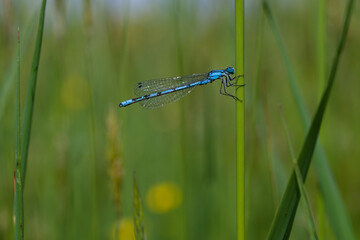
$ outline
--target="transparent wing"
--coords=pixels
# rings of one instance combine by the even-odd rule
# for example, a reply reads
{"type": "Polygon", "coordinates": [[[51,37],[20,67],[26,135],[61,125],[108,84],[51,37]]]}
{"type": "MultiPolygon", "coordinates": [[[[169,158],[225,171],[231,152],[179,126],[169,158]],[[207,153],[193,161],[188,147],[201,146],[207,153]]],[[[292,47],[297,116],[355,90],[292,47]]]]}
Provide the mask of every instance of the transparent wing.
{"type": "Polygon", "coordinates": [[[166,94],[156,97],[151,98],[140,102],[140,105],[145,108],[152,109],[156,108],[161,107],[168,104],[176,101],[183,97],[192,91],[196,86],[167,94],[166,94]]]}
{"type": "MultiPolygon", "coordinates": [[[[155,93],[163,91],[181,86],[185,85],[202,80],[206,79],[208,77],[208,73],[205,73],[201,74],[195,74],[186,76],[178,77],[165,78],[145,81],[137,83],[134,87],[135,94],[138,96],[141,96],[153,93],[155,93]]],[[[179,94],[182,90],[172,94],[176,94],[175,95],[179,94]]],[[[160,97],[155,97],[158,98],[160,97]]]]}

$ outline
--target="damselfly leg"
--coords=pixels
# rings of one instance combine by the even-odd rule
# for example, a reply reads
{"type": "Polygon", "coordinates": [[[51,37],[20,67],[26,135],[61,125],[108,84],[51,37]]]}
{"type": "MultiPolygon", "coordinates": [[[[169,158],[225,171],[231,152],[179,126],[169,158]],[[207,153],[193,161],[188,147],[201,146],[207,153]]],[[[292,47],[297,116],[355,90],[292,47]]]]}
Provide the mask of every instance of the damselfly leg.
{"type": "Polygon", "coordinates": [[[242,100],[241,100],[235,96],[231,94],[228,93],[226,87],[233,86],[235,86],[235,84],[231,85],[227,85],[228,80],[229,81],[227,77],[222,77],[221,80],[222,78],[220,89],[220,94],[231,97],[236,100],[242,102],[242,100]]]}
{"type": "Polygon", "coordinates": [[[225,75],[226,79],[226,87],[231,87],[229,86],[238,87],[242,87],[246,85],[244,84],[235,84],[230,81],[233,81],[240,77],[242,77],[245,75],[239,75],[232,78],[228,75],[225,75]]]}

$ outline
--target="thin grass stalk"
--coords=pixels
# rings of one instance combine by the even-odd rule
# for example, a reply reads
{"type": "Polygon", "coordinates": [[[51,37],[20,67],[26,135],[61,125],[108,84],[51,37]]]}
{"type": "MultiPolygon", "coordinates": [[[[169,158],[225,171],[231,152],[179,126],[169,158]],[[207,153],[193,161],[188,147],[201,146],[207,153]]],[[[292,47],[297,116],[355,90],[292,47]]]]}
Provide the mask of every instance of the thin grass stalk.
{"type": "Polygon", "coordinates": [[[256,115],[256,104],[258,104],[258,100],[261,95],[259,94],[260,90],[260,86],[263,86],[260,84],[261,72],[262,55],[263,37],[265,16],[264,11],[262,11],[260,21],[259,26],[257,30],[256,51],[256,62],[255,67],[256,65],[255,71],[255,75],[252,92],[253,91],[251,104],[253,105],[251,117],[252,121],[256,122],[255,121],[256,115]]]}
{"type": "Polygon", "coordinates": [[[183,75],[183,53],[182,55],[183,48],[181,42],[181,34],[180,30],[181,16],[181,0],[176,0],[174,4],[174,30],[176,47],[177,69],[178,75],[181,76],[183,75]]]}
{"type": "MultiPolygon", "coordinates": [[[[244,152],[245,146],[245,102],[244,87],[236,89],[236,97],[242,100],[242,102],[236,101],[236,143],[237,153],[236,157],[237,171],[237,197],[236,201],[237,215],[237,239],[240,240],[245,239],[245,156],[244,152]]],[[[235,39],[236,43],[236,75],[244,75],[244,0],[235,0],[235,18],[236,34],[235,39]]],[[[237,79],[237,84],[244,84],[244,79],[245,78],[241,77],[237,79]]]]}
{"type": "MultiPolygon", "coordinates": [[[[260,131],[264,129],[263,134],[259,134],[259,138],[266,147],[266,154],[268,161],[268,167],[270,174],[270,180],[272,184],[272,191],[271,191],[274,207],[276,207],[279,201],[279,187],[276,181],[276,174],[271,160],[273,157],[273,147],[271,146],[272,142],[270,138],[265,136],[271,136],[271,130],[268,123],[269,123],[268,113],[266,105],[266,92],[261,92],[261,89],[266,89],[266,82],[260,82],[261,78],[261,71],[262,53],[263,43],[264,29],[265,15],[264,11],[261,11],[261,14],[259,26],[257,30],[256,55],[256,65],[255,72],[256,74],[252,83],[252,97],[250,111],[250,121],[253,123],[250,125],[255,127],[257,131],[262,132],[260,131]],[[265,127],[260,130],[257,125],[259,119],[262,119],[259,121],[266,122],[265,127]],[[263,114],[258,112],[262,110],[263,114]]],[[[250,161],[248,167],[250,170],[252,164],[254,164],[254,161],[250,161]]],[[[248,175],[252,173],[251,170],[245,179],[250,179],[252,178],[248,175]]],[[[258,149],[254,148],[254,153],[258,149]]],[[[247,204],[247,209],[251,209],[248,206],[247,204]]]]}
{"type": "MultiPolygon", "coordinates": [[[[319,142],[315,151],[315,160],[314,158],[315,169],[317,174],[321,192],[325,201],[326,208],[332,228],[339,239],[344,239],[348,236],[354,239],[354,235],[349,216],[348,215],[346,209],[336,182],[331,171],[325,152],[321,144],[319,142]]],[[[263,8],[273,30],[281,52],[282,57],[285,63],[291,90],[301,118],[304,128],[308,130],[310,123],[310,119],[308,111],[305,106],[305,102],[301,94],[293,71],[290,62],[285,46],[281,37],[280,32],[268,2],[265,0],[263,2],[263,8]]],[[[353,4],[352,2],[347,4],[353,4]]]]}
{"type": "MultiPolygon", "coordinates": [[[[264,11],[261,11],[260,23],[257,32],[256,57],[255,72],[256,74],[252,83],[252,98],[250,110],[251,111],[250,116],[251,114],[250,121],[252,122],[251,126],[254,126],[259,135],[259,139],[266,149],[266,156],[268,160],[268,167],[270,174],[270,178],[272,189],[271,193],[275,209],[278,204],[281,196],[279,192],[279,171],[283,176],[285,171],[277,164],[276,166],[275,153],[273,143],[271,139],[271,131],[269,113],[267,106],[267,91],[260,91],[266,88],[267,81],[262,81],[260,85],[261,75],[261,70],[262,54],[264,30],[265,15],[264,11]],[[263,127],[259,127],[258,121],[266,123],[264,124],[259,124],[263,127]]],[[[248,167],[250,169],[252,168],[251,165],[254,164],[254,161],[250,161],[248,167]]],[[[251,170],[245,179],[250,179],[252,178],[248,175],[252,173],[251,170]]],[[[254,154],[256,154],[257,149],[254,147],[254,154]]],[[[246,209],[251,209],[248,204],[246,209]]]]}
{"type": "MultiPolygon", "coordinates": [[[[16,84],[16,80],[14,80],[16,76],[17,58],[17,53],[15,52],[13,57],[12,57],[10,66],[9,66],[4,79],[0,88],[0,119],[1,119],[4,113],[5,107],[7,102],[9,98],[9,94],[11,93],[13,88],[16,84]]],[[[35,15],[31,18],[30,22],[29,20],[24,28],[24,29],[21,42],[22,46],[21,49],[28,49],[29,40],[30,40],[31,33],[35,24],[34,24],[36,20],[36,15],[35,15]]]]}
{"type": "Polygon", "coordinates": [[[16,140],[15,147],[16,145],[15,152],[15,171],[14,175],[15,179],[14,178],[15,188],[14,210],[15,218],[15,239],[20,240],[24,239],[24,215],[23,196],[21,168],[22,163],[21,152],[21,142],[20,131],[21,131],[20,122],[20,81],[20,31],[18,27],[18,70],[16,86],[16,140]]]}
{"type": "Polygon", "coordinates": [[[27,164],[28,150],[29,146],[32,118],[34,105],[36,85],[38,71],[39,65],[41,48],[42,44],[42,40],[44,25],[45,14],[46,4],[46,0],[43,0],[42,3],[38,27],[37,37],[35,45],[35,50],[34,52],[32,65],[30,73],[30,78],[28,83],[27,94],[25,102],[23,118],[21,133],[21,153],[22,159],[21,170],[22,190],[25,186],[25,181],[27,164]]]}
{"type": "MultiPolygon", "coordinates": [[[[317,31],[316,38],[317,48],[316,46],[317,54],[317,70],[318,96],[320,100],[321,95],[324,90],[326,78],[325,73],[325,61],[326,31],[326,0],[318,0],[317,19],[317,31]]],[[[317,192],[317,208],[320,211],[317,211],[318,227],[319,239],[324,239],[325,233],[325,229],[324,229],[326,217],[325,215],[324,196],[321,195],[321,192],[317,192]]]]}
{"type": "MultiPolygon", "coordinates": [[[[120,62],[118,70],[119,74],[119,79],[125,79],[123,80],[128,79],[127,72],[128,74],[127,68],[128,68],[129,48],[130,50],[129,43],[130,16],[131,10],[130,0],[123,0],[124,6],[121,12],[122,16],[123,15],[122,19],[120,45],[120,62]]],[[[119,85],[119,91],[118,93],[121,97],[126,92],[125,89],[128,89],[128,85],[130,81],[124,81],[124,83],[120,82],[119,85]]],[[[116,63],[116,67],[117,65],[119,63],[116,63]]]]}
{"type": "Polygon", "coordinates": [[[133,198],[134,210],[133,208],[134,226],[135,236],[136,240],[147,240],[144,228],[143,219],[143,215],[142,202],[139,190],[135,172],[134,170],[133,177],[133,194],[134,194],[133,198]]]}
{"type": "Polygon", "coordinates": [[[279,28],[272,13],[270,6],[266,0],[263,0],[263,8],[268,19],[270,25],[273,31],[281,53],[287,72],[291,89],[295,100],[295,103],[300,113],[301,120],[309,125],[310,121],[309,114],[304,103],[304,101],[302,101],[302,97],[300,92],[297,90],[301,88],[299,88],[296,80],[295,74],[291,66],[291,63],[281,36],[279,28]]]}
{"type": "Polygon", "coordinates": [[[123,0],[122,2],[123,8],[118,12],[120,17],[119,22],[115,22],[112,15],[108,13],[108,9],[105,3],[104,13],[103,11],[100,18],[105,18],[106,32],[109,48],[109,54],[110,60],[112,67],[112,72],[114,72],[116,82],[114,82],[114,86],[111,91],[113,97],[117,98],[124,95],[123,89],[126,88],[121,80],[126,78],[126,69],[125,65],[128,54],[128,46],[127,48],[129,26],[130,6],[130,0],[123,0]],[[116,36],[114,28],[119,28],[120,34],[118,39],[113,36],[116,36]],[[118,23],[118,27],[116,24],[118,23]]]}
{"type": "MultiPolygon", "coordinates": [[[[354,0],[349,0],[346,7],[345,17],[339,41],[326,88],[312,122],[299,156],[298,163],[302,176],[305,181],[314,151],[325,111],[335,79],[336,74],[341,54],[343,50],[349,26],[354,0]]],[[[269,234],[268,239],[289,239],[298,204],[300,198],[300,194],[296,179],[295,173],[293,171],[280,205],[273,222],[269,234]]],[[[339,238],[342,239],[356,239],[351,235],[346,235],[345,238],[339,238]]]]}
{"type": "MultiPolygon", "coordinates": [[[[189,192],[191,184],[190,184],[187,176],[189,176],[189,163],[187,146],[187,142],[186,119],[184,101],[180,101],[179,104],[180,126],[180,138],[181,168],[181,184],[186,196],[188,195],[187,192],[189,192]]],[[[174,31],[176,59],[176,68],[178,76],[182,76],[184,68],[183,61],[183,53],[182,55],[183,47],[181,41],[180,22],[181,24],[181,0],[175,0],[173,8],[173,17],[174,31]]],[[[184,198],[184,204],[182,204],[181,218],[182,220],[182,233],[181,239],[189,239],[188,217],[189,219],[188,209],[190,208],[188,198],[184,198]]]]}
{"type": "Polygon", "coordinates": [[[294,170],[296,177],[297,183],[299,187],[300,193],[304,200],[305,205],[307,210],[309,222],[310,222],[311,233],[312,233],[314,238],[317,240],[319,239],[315,222],[316,222],[315,219],[314,214],[312,210],[310,202],[306,189],[305,190],[304,180],[302,177],[300,169],[298,165],[290,135],[286,121],[281,107],[280,106],[280,111],[281,117],[286,134],[289,148],[290,149],[291,157],[293,160],[294,170]]]}
{"type": "Polygon", "coordinates": [[[324,0],[318,0],[318,6],[317,27],[317,40],[316,38],[317,46],[317,78],[319,86],[319,98],[320,98],[325,86],[325,82],[326,78],[325,73],[325,57],[326,35],[326,8],[325,10],[326,5],[326,1],[324,0]]]}
{"type": "Polygon", "coordinates": [[[91,221],[92,229],[91,227],[92,233],[91,235],[93,239],[98,239],[99,235],[98,211],[97,204],[97,168],[98,170],[97,161],[97,156],[96,143],[97,139],[96,132],[96,123],[94,97],[94,88],[92,80],[93,75],[92,71],[93,67],[92,61],[91,50],[92,35],[91,34],[93,26],[93,19],[90,0],[84,0],[84,15],[85,43],[85,47],[84,51],[86,71],[86,77],[89,88],[88,94],[90,105],[90,137],[92,154],[91,155],[92,165],[91,186],[92,184],[91,193],[92,197],[91,199],[92,217],[91,221]]]}

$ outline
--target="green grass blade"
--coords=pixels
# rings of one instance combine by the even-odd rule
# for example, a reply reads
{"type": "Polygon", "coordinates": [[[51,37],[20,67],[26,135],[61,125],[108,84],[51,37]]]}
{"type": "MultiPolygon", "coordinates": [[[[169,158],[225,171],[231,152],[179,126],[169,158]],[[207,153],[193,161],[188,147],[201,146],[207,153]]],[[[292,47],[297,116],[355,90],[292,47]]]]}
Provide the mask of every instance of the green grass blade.
{"type": "Polygon", "coordinates": [[[38,29],[37,37],[35,45],[35,51],[33,56],[33,60],[30,74],[30,78],[28,84],[27,93],[24,110],[23,120],[21,132],[21,155],[23,159],[22,162],[21,169],[22,183],[22,187],[24,190],[24,184],[26,175],[27,159],[31,128],[32,117],[34,105],[36,85],[37,76],[39,65],[42,40],[44,24],[45,12],[46,4],[46,0],[43,0],[42,3],[40,14],[38,29]]]}
{"type": "MultiPolygon", "coordinates": [[[[309,131],[307,135],[298,159],[298,163],[303,179],[305,180],[311,161],[312,156],[314,151],[320,129],[323,117],[328,101],[334,81],[339,61],[344,45],[349,26],[352,7],[354,1],[350,0],[347,5],[345,17],[339,43],[337,47],[336,55],[334,59],[326,88],[314,117],[309,131]]],[[[299,190],[297,184],[294,171],[289,181],[281,202],[280,206],[277,212],[271,227],[268,239],[288,239],[290,235],[292,226],[295,216],[297,207],[300,197],[299,190]]],[[[346,239],[352,239],[352,235],[348,235],[346,239]]]]}
{"type": "MultiPolygon", "coordinates": [[[[5,75],[5,77],[2,85],[0,88],[0,119],[2,118],[7,101],[11,92],[15,85],[15,83],[14,79],[16,75],[17,57],[17,53],[15,53],[12,60],[11,59],[11,64],[8,69],[5,75]]],[[[25,29],[24,34],[22,38],[21,45],[21,49],[27,49],[28,47],[29,41],[35,20],[35,14],[31,19],[31,20],[27,22],[26,26],[23,28],[25,29]]]]}
{"type": "Polygon", "coordinates": [[[297,183],[299,187],[300,194],[304,201],[307,210],[309,223],[311,230],[312,234],[313,234],[315,239],[317,240],[319,239],[317,231],[315,218],[313,213],[306,189],[304,184],[304,180],[301,174],[301,171],[298,165],[295,154],[290,135],[282,110],[280,106],[280,111],[283,124],[286,132],[289,149],[290,149],[291,157],[293,160],[294,167],[294,171],[296,176],[297,183]]]}
{"type": "MultiPolygon", "coordinates": [[[[348,215],[335,180],[330,169],[325,152],[320,143],[315,150],[315,159],[314,163],[317,174],[321,192],[323,196],[325,203],[328,216],[333,229],[339,239],[346,239],[348,235],[350,239],[354,239],[354,234],[351,226],[350,219],[348,215]]],[[[310,122],[309,115],[304,102],[303,98],[300,93],[290,62],[289,58],[280,35],[280,32],[267,2],[263,0],[263,7],[273,30],[288,72],[290,85],[296,103],[299,111],[304,128],[308,128],[310,122]]],[[[352,5],[354,3],[350,2],[348,3],[352,5]]]]}
{"type": "MultiPolygon", "coordinates": [[[[237,198],[236,202],[237,214],[237,240],[245,239],[245,156],[244,152],[245,146],[245,94],[244,87],[236,89],[236,96],[243,101],[242,102],[236,101],[236,143],[237,153],[236,157],[237,171],[237,198]]],[[[236,75],[244,75],[244,0],[235,0],[235,13],[236,39],[236,75]]],[[[237,84],[244,85],[244,78],[240,77],[242,78],[238,78],[237,84]]]]}
{"type": "Polygon", "coordinates": [[[138,187],[135,171],[133,174],[133,187],[134,199],[133,197],[134,211],[133,213],[134,217],[134,227],[136,240],[142,240],[146,239],[146,235],[144,230],[143,221],[143,216],[142,203],[138,187]]]}
{"type": "Polygon", "coordinates": [[[98,169],[97,158],[97,145],[96,122],[95,105],[95,101],[94,96],[95,96],[93,79],[94,75],[94,71],[92,55],[92,48],[93,38],[92,34],[93,26],[92,2],[89,0],[83,0],[84,9],[83,14],[83,25],[85,32],[84,55],[85,59],[84,59],[86,74],[86,79],[88,87],[88,100],[90,104],[89,108],[90,112],[89,121],[90,119],[89,127],[90,137],[91,155],[91,159],[90,163],[92,167],[92,170],[94,173],[91,178],[92,192],[91,202],[92,214],[93,215],[91,225],[92,234],[93,239],[99,238],[98,207],[97,208],[98,195],[97,197],[98,190],[97,183],[98,179],[96,170],[98,169]]]}
{"type": "Polygon", "coordinates": [[[302,122],[307,124],[306,125],[308,126],[310,122],[309,114],[307,110],[304,102],[300,92],[297,90],[299,89],[294,72],[291,66],[289,57],[286,50],[281,36],[280,31],[273,15],[270,7],[267,1],[265,0],[263,2],[263,8],[268,19],[271,27],[274,32],[275,37],[280,49],[281,54],[286,68],[289,79],[290,87],[292,91],[295,100],[295,104],[296,104],[299,111],[302,122]]]}
{"type": "Polygon", "coordinates": [[[14,176],[15,190],[14,208],[15,220],[15,239],[19,240],[24,238],[24,218],[23,199],[23,195],[21,175],[21,163],[22,165],[21,156],[21,149],[20,126],[20,32],[18,28],[18,75],[16,85],[16,127],[15,160],[15,172],[14,176]]]}
{"type": "MultiPolygon", "coordinates": [[[[317,46],[316,47],[317,65],[317,69],[318,92],[319,90],[318,98],[320,99],[322,93],[325,87],[326,81],[325,69],[326,63],[325,65],[326,59],[325,51],[326,45],[326,0],[318,0],[317,19],[317,27],[316,42],[317,46]]],[[[325,213],[325,209],[324,194],[321,194],[321,192],[317,192],[317,209],[320,209],[317,213],[319,239],[325,239],[325,222],[326,218],[325,213]]],[[[318,159],[317,154],[320,151],[318,146],[315,151],[315,161],[318,159]]],[[[315,162],[315,167],[317,166],[315,162]]]]}
{"type": "Polygon", "coordinates": [[[325,83],[326,78],[325,73],[325,57],[326,35],[326,5],[326,1],[324,0],[319,0],[318,3],[318,11],[317,26],[318,24],[317,31],[317,74],[319,86],[319,97],[320,97],[324,89],[326,82],[325,83]]]}

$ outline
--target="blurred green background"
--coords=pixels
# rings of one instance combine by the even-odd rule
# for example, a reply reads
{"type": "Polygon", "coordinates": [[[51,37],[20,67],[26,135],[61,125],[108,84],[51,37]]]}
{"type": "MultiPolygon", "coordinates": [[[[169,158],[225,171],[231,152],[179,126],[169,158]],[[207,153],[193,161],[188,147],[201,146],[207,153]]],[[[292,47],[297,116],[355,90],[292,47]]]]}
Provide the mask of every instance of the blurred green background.
{"type": "MultiPolygon", "coordinates": [[[[235,105],[233,99],[220,95],[218,82],[197,89],[180,101],[156,110],[147,110],[138,105],[118,109],[119,102],[134,97],[133,85],[140,81],[156,78],[206,72],[235,65],[235,42],[234,1],[176,1],[116,0],[100,1],[48,1],[33,117],[24,200],[25,208],[25,236],[29,239],[133,239],[132,226],[133,171],[136,171],[144,212],[144,227],[149,239],[236,239],[236,180],[235,105]]],[[[272,31],[263,16],[260,1],[247,1],[246,6],[245,30],[246,154],[247,166],[246,189],[247,233],[248,239],[265,239],[292,167],[292,161],[279,108],[281,106],[288,126],[295,153],[299,153],[306,134],[289,88],[285,67],[272,31]]],[[[360,138],[359,90],[360,62],[360,21],[359,6],[356,5],[345,48],[337,74],[337,78],[323,124],[320,137],[352,222],[356,236],[360,237],[360,180],[359,176],[360,138]]],[[[11,69],[17,50],[17,26],[21,29],[21,100],[25,99],[41,1],[17,1],[3,0],[0,4],[0,158],[0,239],[13,239],[13,223],[12,219],[15,128],[15,69],[11,69]]],[[[270,1],[310,114],[314,113],[328,74],[340,30],[345,5],[343,1],[327,1],[325,11],[326,41],[318,44],[318,1],[270,1]],[[323,49],[325,61],[319,60],[319,49],[323,49]]],[[[306,185],[315,215],[326,235],[324,239],[335,239],[321,202],[315,171],[311,168],[306,185]]],[[[309,233],[304,205],[300,204],[291,239],[308,239],[309,233]]]]}

